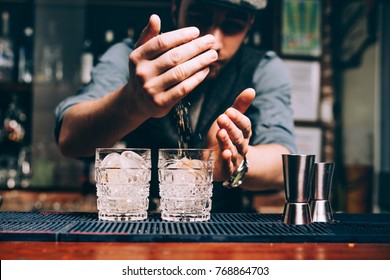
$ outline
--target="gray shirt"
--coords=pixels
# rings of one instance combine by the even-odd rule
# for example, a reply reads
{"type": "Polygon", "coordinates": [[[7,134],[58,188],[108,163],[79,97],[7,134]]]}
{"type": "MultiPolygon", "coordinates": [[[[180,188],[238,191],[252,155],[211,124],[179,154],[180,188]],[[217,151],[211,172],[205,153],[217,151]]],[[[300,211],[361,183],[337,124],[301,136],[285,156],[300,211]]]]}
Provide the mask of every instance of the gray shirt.
{"type": "MultiPolygon", "coordinates": [[[[291,92],[291,88],[286,68],[280,58],[271,50],[262,54],[261,58],[258,62],[252,75],[252,86],[256,91],[256,96],[250,108],[246,114],[252,121],[253,136],[249,142],[253,145],[275,143],[282,144],[292,152],[296,152],[293,124],[292,110],[290,106],[291,92]]],[[[71,96],[67,98],[58,105],[55,110],[56,120],[56,136],[58,139],[58,133],[63,116],[66,110],[72,106],[78,103],[99,98],[115,90],[124,85],[128,82],[129,73],[128,66],[128,57],[132,50],[132,44],[131,40],[127,39],[110,48],[101,58],[99,62],[92,72],[92,80],[90,84],[80,89],[77,95],[71,96]]]]}

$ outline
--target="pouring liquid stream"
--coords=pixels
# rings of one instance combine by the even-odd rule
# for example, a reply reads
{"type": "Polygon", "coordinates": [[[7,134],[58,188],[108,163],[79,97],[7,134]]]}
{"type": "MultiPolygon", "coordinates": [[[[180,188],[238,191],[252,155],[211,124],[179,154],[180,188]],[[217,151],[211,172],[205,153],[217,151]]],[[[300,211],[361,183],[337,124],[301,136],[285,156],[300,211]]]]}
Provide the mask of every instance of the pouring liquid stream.
{"type": "MultiPolygon", "coordinates": [[[[189,147],[188,142],[191,140],[192,136],[192,129],[189,116],[189,111],[188,107],[184,105],[183,101],[179,101],[175,106],[175,116],[177,119],[177,126],[179,138],[178,143],[180,149],[188,149],[189,147]]],[[[187,155],[185,151],[183,151],[183,156],[190,158],[188,154],[187,155]]]]}

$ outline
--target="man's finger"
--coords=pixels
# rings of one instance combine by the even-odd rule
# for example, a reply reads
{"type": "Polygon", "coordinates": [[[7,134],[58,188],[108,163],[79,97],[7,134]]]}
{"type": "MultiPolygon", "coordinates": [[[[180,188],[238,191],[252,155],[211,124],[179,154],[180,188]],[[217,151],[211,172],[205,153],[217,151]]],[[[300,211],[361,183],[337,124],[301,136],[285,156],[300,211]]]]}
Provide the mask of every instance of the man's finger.
{"type": "MultiPolygon", "coordinates": [[[[154,59],[163,53],[173,49],[174,48],[180,46],[189,42],[195,39],[199,36],[199,29],[195,27],[187,27],[168,32],[163,34],[159,34],[150,39],[141,46],[134,51],[138,54],[135,56],[150,59],[154,59]]],[[[205,49],[210,48],[210,45],[202,46],[205,49]]]]}
{"type": "Polygon", "coordinates": [[[151,39],[159,34],[161,30],[161,21],[158,15],[154,14],[150,16],[148,24],[146,26],[141,33],[141,34],[136,44],[135,43],[135,48],[136,48],[142,45],[151,39]]]}
{"type": "Polygon", "coordinates": [[[242,113],[246,113],[245,112],[248,108],[254,99],[256,94],[255,90],[251,88],[248,88],[243,91],[240,94],[235,100],[235,101],[231,107],[236,109],[242,113]]]}

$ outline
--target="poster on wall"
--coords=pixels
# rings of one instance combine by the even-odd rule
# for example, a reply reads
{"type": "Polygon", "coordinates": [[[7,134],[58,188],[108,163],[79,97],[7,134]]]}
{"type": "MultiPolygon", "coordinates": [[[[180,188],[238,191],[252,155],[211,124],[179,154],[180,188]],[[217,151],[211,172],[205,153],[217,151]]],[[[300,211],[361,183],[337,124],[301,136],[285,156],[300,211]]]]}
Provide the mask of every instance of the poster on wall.
{"type": "Polygon", "coordinates": [[[316,162],[322,161],[321,145],[322,147],[322,132],[321,128],[317,127],[295,127],[297,149],[299,154],[314,154],[316,162]]]}
{"type": "Polygon", "coordinates": [[[321,54],[321,1],[317,0],[284,0],[282,7],[282,14],[281,51],[283,55],[295,55],[319,57],[321,54]]]}
{"type": "Polygon", "coordinates": [[[314,61],[284,60],[290,78],[292,89],[291,103],[294,114],[294,120],[305,121],[310,121],[314,122],[318,120],[319,116],[320,86],[320,76],[321,66],[318,61],[314,61]]]}

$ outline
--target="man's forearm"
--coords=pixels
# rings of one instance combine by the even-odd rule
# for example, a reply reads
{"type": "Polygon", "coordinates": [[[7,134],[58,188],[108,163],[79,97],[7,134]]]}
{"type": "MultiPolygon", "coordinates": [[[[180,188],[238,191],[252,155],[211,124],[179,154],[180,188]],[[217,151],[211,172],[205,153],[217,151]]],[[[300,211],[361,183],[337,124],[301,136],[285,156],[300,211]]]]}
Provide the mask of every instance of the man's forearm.
{"type": "Polygon", "coordinates": [[[245,178],[241,187],[248,190],[257,190],[280,189],[283,185],[283,175],[282,154],[290,154],[289,150],[283,146],[278,144],[263,144],[265,145],[250,146],[246,156],[249,163],[249,170],[245,178]]]}
{"type": "Polygon", "coordinates": [[[63,119],[59,137],[59,147],[64,155],[70,157],[83,157],[93,155],[97,147],[110,147],[127,134],[135,129],[147,119],[147,117],[138,112],[134,103],[126,102],[121,98],[124,88],[123,87],[100,99],[84,102],[76,105],[67,110],[63,119]],[[131,106],[135,107],[132,110],[131,106]]]}

